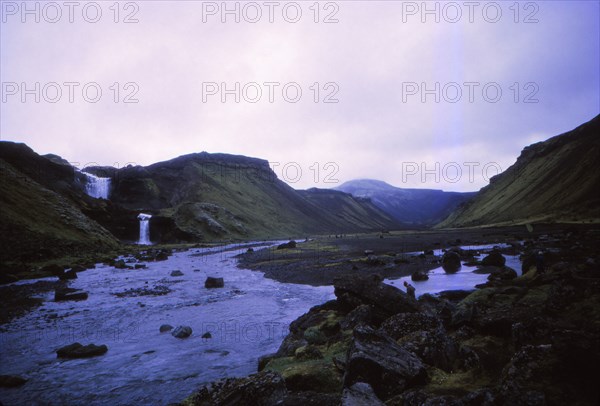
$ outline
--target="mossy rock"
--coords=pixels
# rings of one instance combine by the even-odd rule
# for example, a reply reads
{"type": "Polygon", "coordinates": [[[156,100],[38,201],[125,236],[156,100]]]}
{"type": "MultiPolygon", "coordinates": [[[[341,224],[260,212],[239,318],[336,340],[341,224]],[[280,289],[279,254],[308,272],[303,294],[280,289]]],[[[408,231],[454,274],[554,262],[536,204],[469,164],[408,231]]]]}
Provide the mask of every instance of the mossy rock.
{"type": "Polygon", "coordinates": [[[429,383],[423,388],[425,392],[433,395],[442,396],[451,395],[460,397],[484,387],[490,386],[495,383],[495,379],[487,374],[483,373],[477,369],[473,369],[466,371],[455,372],[449,373],[434,367],[428,368],[429,383]]]}
{"type": "Polygon", "coordinates": [[[496,293],[496,288],[486,288],[484,289],[476,290],[461,301],[457,306],[469,306],[477,303],[486,302],[496,293]]]}
{"type": "Polygon", "coordinates": [[[305,360],[322,359],[323,355],[317,347],[310,345],[307,346],[299,347],[295,352],[295,358],[299,360],[305,360]]]}
{"type": "Polygon", "coordinates": [[[342,378],[341,374],[335,367],[331,361],[326,359],[315,360],[299,361],[293,357],[282,357],[284,358],[272,359],[264,369],[281,373],[285,381],[287,389],[293,391],[312,391],[320,393],[336,393],[341,391],[342,387],[342,378]]]}
{"type": "Polygon", "coordinates": [[[526,306],[531,307],[538,306],[542,306],[548,301],[552,287],[551,285],[543,285],[529,290],[526,295],[522,297],[519,301],[519,306],[526,306]]]}
{"type": "Polygon", "coordinates": [[[308,327],[304,332],[304,337],[309,344],[321,344],[326,343],[327,339],[326,335],[322,332],[318,326],[308,327]]]}

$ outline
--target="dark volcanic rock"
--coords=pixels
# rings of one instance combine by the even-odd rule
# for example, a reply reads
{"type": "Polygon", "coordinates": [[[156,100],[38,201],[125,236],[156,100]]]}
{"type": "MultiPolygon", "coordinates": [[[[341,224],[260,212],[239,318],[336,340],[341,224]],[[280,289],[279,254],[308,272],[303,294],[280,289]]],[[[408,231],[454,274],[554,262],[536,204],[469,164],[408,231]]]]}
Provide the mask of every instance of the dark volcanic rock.
{"type": "Polygon", "coordinates": [[[55,290],[55,294],[54,299],[55,301],[84,300],[88,299],[88,293],[82,290],[71,288],[61,288],[55,290]]]}
{"type": "Polygon", "coordinates": [[[105,345],[96,346],[95,344],[91,344],[84,346],[79,343],[74,343],[61,348],[56,351],[58,358],[68,358],[72,359],[77,358],[86,358],[105,354],[108,350],[107,346],[105,345]]]}
{"type": "Polygon", "coordinates": [[[173,328],[173,326],[166,324],[164,324],[160,326],[159,330],[162,334],[164,332],[171,331],[173,328]]]}
{"type": "Polygon", "coordinates": [[[489,282],[490,281],[503,281],[515,279],[518,275],[517,275],[516,271],[508,267],[504,267],[502,268],[496,272],[491,273],[488,277],[489,282]]]}
{"type": "Polygon", "coordinates": [[[292,240],[287,243],[284,243],[277,246],[278,251],[279,250],[284,249],[292,249],[296,248],[297,244],[296,241],[292,240]]]}
{"type": "Polygon", "coordinates": [[[401,313],[393,316],[384,321],[379,330],[395,340],[397,340],[407,335],[424,330],[435,330],[441,326],[441,320],[433,316],[420,313],[401,313]]]}
{"type": "Polygon", "coordinates": [[[414,281],[424,281],[429,279],[429,277],[426,272],[422,271],[415,271],[411,276],[411,280],[414,281]]]}
{"type": "Polygon", "coordinates": [[[175,270],[170,273],[170,276],[175,277],[181,276],[185,275],[179,270],[175,270]]]}
{"type": "Polygon", "coordinates": [[[75,270],[68,270],[70,271],[66,271],[58,276],[60,280],[70,280],[77,279],[77,274],[75,270]]]}
{"type": "Polygon", "coordinates": [[[457,252],[453,251],[447,251],[442,258],[442,266],[445,271],[450,273],[457,272],[461,267],[461,261],[460,256],[457,252]]]}
{"type": "Polygon", "coordinates": [[[410,298],[402,291],[392,286],[382,283],[381,278],[373,275],[366,277],[358,276],[343,278],[336,278],[334,281],[335,294],[342,307],[349,311],[363,304],[371,305],[376,309],[385,313],[390,316],[397,313],[404,312],[414,312],[418,310],[418,304],[415,300],[410,298]]]}
{"type": "Polygon", "coordinates": [[[22,378],[22,377],[10,375],[0,375],[0,387],[9,388],[13,388],[18,387],[26,383],[27,379],[22,378]]]}
{"type": "Polygon", "coordinates": [[[208,276],[205,282],[205,288],[220,288],[224,287],[224,282],[223,278],[218,278],[208,276]]]}
{"type": "Polygon", "coordinates": [[[172,336],[180,339],[187,338],[192,335],[192,331],[191,327],[187,326],[178,326],[178,327],[174,329],[171,333],[172,336]]]}
{"type": "Polygon", "coordinates": [[[386,316],[381,317],[377,317],[376,311],[373,306],[369,305],[360,305],[347,314],[344,318],[340,323],[342,329],[345,330],[352,329],[360,325],[377,327],[382,323],[386,316]]]}
{"type": "Polygon", "coordinates": [[[359,382],[349,387],[344,389],[342,396],[341,403],[342,406],[384,406],[384,404],[375,394],[372,387],[368,384],[363,382],[359,382]]]}
{"type": "Polygon", "coordinates": [[[41,272],[49,273],[55,276],[59,276],[64,273],[64,268],[56,264],[50,264],[41,268],[41,272]]]}
{"type": "Polygon", "coordinates": [[[280,374],[272,372],[262,372],[243,378],[232,378],[224,379],[208,384],[204,386],[188,399],[192,405],[236,405],[240,404],[249,405],[269,405],[282,404],[287,394],[287,390],[283,378],[280,374]]]}
{"type": "Polygon", "coordinates": [[[358,327],[354,331],[354,337],[349,350],[346,371],[344,378],[344,386],[349,387],[359,382],[365,382],[371,385],[379,398],[385,400],[409,388],[426,382],[427,376],[424,364],[416,356],[402,348],[390,338],[369,328],[358,327]]]}
{"type": "Polygon", "coordinates": [[[484,266],[495,266],[502,267],[505,265],[506,261],[505,257],[497,251],[492,251],[492,252],[481,260],[481,264],[484,266]]]}

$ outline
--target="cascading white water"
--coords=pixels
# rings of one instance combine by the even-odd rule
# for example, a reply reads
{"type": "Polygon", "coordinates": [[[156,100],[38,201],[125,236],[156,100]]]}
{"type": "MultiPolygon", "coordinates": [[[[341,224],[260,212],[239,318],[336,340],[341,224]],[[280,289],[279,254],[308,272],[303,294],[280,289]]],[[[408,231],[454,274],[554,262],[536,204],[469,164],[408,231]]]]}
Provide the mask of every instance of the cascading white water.
{"type": "Polygon", "coordinates": [[[111,181],[111,179],[109,178],[98,177],[94,175],[85,172],[81,172],[86,176],[87,181],[86,186],[86,193],[90,196],[95,198],[108,199],[111,181]]]}
{"type": "Polygon", "coordinates": [[[152,216],[150,214],[140,213],[137,217],[140,222],[140,234],[138,244],[141,245],[151,245],[150,236],[150,226],[149,221],[152,216]]]}

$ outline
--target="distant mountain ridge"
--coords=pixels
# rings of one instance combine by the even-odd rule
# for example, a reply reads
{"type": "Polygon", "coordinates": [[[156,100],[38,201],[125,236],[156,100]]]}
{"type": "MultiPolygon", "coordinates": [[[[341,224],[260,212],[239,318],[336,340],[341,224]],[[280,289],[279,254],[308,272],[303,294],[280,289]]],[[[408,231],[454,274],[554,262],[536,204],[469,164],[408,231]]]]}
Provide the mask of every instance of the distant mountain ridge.
{"type": "Polygon", "coordinates": [[[504,172],[491,178],[489,185],[481,189],[473,199],[460,207],[446,219],[440,223],[437,227],[461,227],[485,225],[501,225],[522,224],[538,222],[566,222],[597,221],[600,217],[600,172],[598,168],[600,161],[600,114],[588,122],[570,131],[524,148],[515,163],[504,172]]]}
{"type": "Polygon", "coordinates": [[[349,193],[356,197],[371,199],[373,204],[403,224],[426,226],[436,224],[445,218],[457,207],[475,195],[475,193],[445,192],[441,190],[425,189],[398,188],[380,180],[366,179],[359,179],[346,182],[335,189],[349,193]]]}

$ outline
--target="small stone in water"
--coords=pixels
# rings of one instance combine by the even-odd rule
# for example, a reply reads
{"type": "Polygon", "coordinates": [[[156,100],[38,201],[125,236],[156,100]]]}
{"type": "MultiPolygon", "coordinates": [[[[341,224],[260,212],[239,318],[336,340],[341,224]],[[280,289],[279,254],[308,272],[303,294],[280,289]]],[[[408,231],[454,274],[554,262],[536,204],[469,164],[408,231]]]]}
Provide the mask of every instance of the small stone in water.
{"type": "Polygon", "coordinates": [[[173,326],[166,324],[162,324],[159,329],[161,333],[169,331],[173,329],[173,326]]]}

